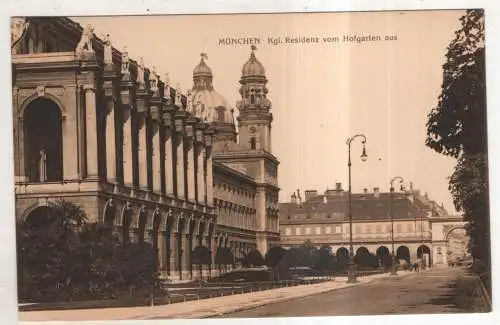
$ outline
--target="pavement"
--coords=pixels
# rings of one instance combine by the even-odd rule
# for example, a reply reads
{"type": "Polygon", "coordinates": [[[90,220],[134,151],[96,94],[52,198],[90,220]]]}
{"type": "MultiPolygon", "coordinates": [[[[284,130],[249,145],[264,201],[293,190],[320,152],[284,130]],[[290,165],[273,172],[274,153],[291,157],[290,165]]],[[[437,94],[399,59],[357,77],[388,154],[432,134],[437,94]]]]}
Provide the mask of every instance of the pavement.
{"type": "MultiPolygon", "coordinates": [[[[216,317],[249,309],[254,309],[262,306],[294,300],[313,295],[317,295],[351,287],[361,287],[379,279],[391,277],[388,273],[367,276],[359,278],[357,283],[351,284],[346,283],[346,278],[338,277],[335,280],[316,284],[275,289],[257,292],[220,297],[195,301],[150,307],[139,307],[109,308],[86,310],[28,311],[19,313],[19,321],[86,321],[109,320],[139,320],[175,318],[194,319],[216,317]]],[[[409,272],[400,272],[400,275],[392,278],[402,277],[409,272]]]]}
{"type": "Polygon", "coordinates": [[[304,298],[268,304],[260,307],[223,315],[224,318],[287,317],[369,315],[406,314],[466,313],[474,312],[473,307],[461,292],[460,285],[466,277],[462,268],[445,268],[443,269],[431,269],[418,273],[412,273],[402,276],[376,279],[365,285],[315,295],[304,298]]]}

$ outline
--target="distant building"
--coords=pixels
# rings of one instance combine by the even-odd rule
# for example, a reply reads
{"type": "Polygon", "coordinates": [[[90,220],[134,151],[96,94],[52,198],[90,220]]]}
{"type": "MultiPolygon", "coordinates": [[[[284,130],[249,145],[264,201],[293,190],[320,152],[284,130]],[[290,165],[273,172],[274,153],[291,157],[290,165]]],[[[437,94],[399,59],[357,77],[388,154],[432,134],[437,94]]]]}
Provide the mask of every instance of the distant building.
{"type": "MultiPolygon", "coordinates": [[[[399,259],[414,260],[421,256],[433,265],[446,265],[446,260],[449,234],[456,229],[464,229],[461,217],[450,216],[444,208],[428,198],[427,194],[421,195],[419,191],[412,188],[405,192],[394,192],[392,207],[394,219],[394,228],[392,228],[389,200],[390,193],[380,191],[377,187],[370,191],[366,189],[361,193],[352,193],[352,233],[354,253],[368,250],[379,257],[392,253],[392,229],[394,229],[394,250],[399,259]]],[[[280,203],[280,223],[281,245],[285,247],[297,246],[308,240],[317,246],[324,245],[330,246],[334,254],[348,256],[350,245],[348,192],[343,189],[341,184],[337,183],[335,188],[320,194],[315,190],[307,190],[302,194],[299,190],[291,195],[290,202],[280,203]]]]}

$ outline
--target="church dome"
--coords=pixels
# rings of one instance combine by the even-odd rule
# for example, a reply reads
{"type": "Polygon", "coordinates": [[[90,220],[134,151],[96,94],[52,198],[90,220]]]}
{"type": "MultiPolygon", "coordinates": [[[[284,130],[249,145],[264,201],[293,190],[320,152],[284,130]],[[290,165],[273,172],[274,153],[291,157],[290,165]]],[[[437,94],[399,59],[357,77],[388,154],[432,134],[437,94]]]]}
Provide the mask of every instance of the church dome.
{"type": "Polygon", "coordinates": [[[195,116],[207,123],[211,123],[215,122],[231,124],[234,128],[235,120],[233,114],[233,110],[226,99],[214,89],[212,82],[213,75],[212,71],[205,61],[208,57],[205,53],[201,53],[201,62],[193,69],[193,80],[194,84],[188,95],[188,110],[195,116]]]}
{"type": "Polygon", "coordinates": [[[199,77],[209,77],[211,78],[213,76],[212,71],[208,66],[205,61],[206,57],[207,58],[206,54],[202,53],[201,56],[201,60],[199,64],[197,65],[196,66],[193,71],[193,76],[194,78],[199,77]]]}
{"type": "Polygon", "coordinates": [[[265,75],[265,71],[264,67],[261,62],[257,59],[254,52],[256,48],[253,44],[251,48],[252,50],[249,60],[243,65],[242,70],[242,77],[255,76],[259,76],[264,77],[265,75]]]}
{"type": "Polygon", "coordinates": [[[195,116],[207,123],[220,122],[225,123],[234,124],[233,110],[225,98],[213,89],[199,89],[193,88],[191,102],[188,108],[195,116]]]}

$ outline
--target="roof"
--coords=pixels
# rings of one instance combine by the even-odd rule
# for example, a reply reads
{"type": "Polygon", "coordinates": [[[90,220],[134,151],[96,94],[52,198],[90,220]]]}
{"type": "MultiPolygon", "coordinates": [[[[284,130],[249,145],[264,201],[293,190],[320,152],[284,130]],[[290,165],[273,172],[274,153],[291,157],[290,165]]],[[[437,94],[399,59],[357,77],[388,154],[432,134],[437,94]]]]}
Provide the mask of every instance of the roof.
{"type": "MultiPolygon", "coordinates": [[[[290,219],[319,220],[327,219],[333,221],[348,220],[349,208],[348,192],[339,192],[338,195],[326,196],[326,202],[324,195],[320,195],[300,204],[292,203],[280,203],[280,222],[285,222],[290,219]]],[[[371,194],[352,194],[352,214],[353,220],[385,220],[390,218],[390,204],[389,193],[380,193],[378,197],[371,194]]],[[[423,209],[409,199],[406,195],[395,193],[393,197],[392,208],[394,219],[406,219],[424,216],[423,209]]]]}

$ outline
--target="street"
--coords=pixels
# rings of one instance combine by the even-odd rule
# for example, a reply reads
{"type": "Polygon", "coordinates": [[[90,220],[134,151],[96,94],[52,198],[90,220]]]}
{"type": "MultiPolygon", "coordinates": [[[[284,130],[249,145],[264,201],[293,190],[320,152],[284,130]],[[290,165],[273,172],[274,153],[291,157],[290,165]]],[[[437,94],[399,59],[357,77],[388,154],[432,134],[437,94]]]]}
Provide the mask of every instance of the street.
{"type": "Polygon", "coordinates": [[[431,269],[421,273],[412,273],[405,276],[400,276],[378,279],[366,285],[358,286],[288,301],[270,304],[254,309],[223,315],[224,318],[284,317],[323,316],[360,315],[405,314],[438,313],[450,313],[469,312],[468,307],[457,291],[455,285],[459,276],[463,274],[463,268],[445,268],[443,269],[431,269]]]}

